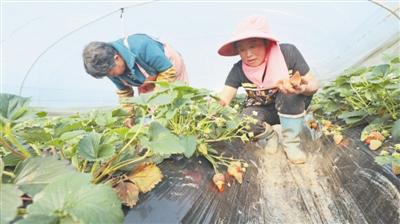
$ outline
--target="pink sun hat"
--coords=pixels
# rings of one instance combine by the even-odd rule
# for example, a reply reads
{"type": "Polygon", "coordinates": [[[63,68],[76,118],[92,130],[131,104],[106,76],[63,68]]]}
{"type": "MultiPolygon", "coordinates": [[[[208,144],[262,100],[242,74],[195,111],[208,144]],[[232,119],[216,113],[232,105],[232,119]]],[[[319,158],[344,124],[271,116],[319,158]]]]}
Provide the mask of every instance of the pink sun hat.
{"type": "Polygon", "coordinates": [[[237,26],[235,31],[230,39],[222,45],[218,51],[219,54],[223,56],[232,56],[239,55],[233,44],[238,41],[250,38],[258,38],[267,39],[273,41],[278,42],[278,39],[271,32],[267,20],[264,16],[254,15],[247,18],[243,21],[237,26]]]}

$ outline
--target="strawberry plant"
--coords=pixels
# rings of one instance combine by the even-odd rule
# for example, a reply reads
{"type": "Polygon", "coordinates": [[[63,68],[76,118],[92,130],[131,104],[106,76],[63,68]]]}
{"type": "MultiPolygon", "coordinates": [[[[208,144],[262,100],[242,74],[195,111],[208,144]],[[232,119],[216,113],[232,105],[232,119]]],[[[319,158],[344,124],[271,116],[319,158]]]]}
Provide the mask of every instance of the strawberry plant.
{"type": "Polygon", "coordinates": [[[360,138],[372,150],[378,149],[386,139],[390,138],[395,141],[400,140],[400,56],[391,59],[385,64],[352,70],[348,70],[327,85],[314,97],[310,108],[318,119],[329,120],[335,123],[335,125],[344,129],[359,126],[363,127],[360,138]]]}
{"type": "Polygon", "coordinates": [[[140,109],[135,117],[150,117],[166,127],[174,134],[180,136],[186,136],[190,138],[190,145],[195,151],[198,155],[203,156],[211,163],[217,175],[222,170],[228,169],[232,162],[240,162],[244,164],[246,162],[218,155],[217,151],[213,149],[210,143],[227,140],[231,140],[238,137],[244,141],[249,141],[247,130],[249,129],[248,123],[256,121],[249,117],[241,118],[238,113],[237,108],[225,107],[221,106],[213,95],[207,90],[196,89],[178,84],[170,84],[166,82],[158,82],[159,87],[159,91],[141,95],[130,100],[130,102],[136,104],[140,109]]]}
{"type": "Polygon", "coordinates": [[[382,150],[379,155],[380,156],[375,157],[375,162],[381,165],[383,165],[390,164],[392,167],[392,172],[397,175],[400,175],[400,144],[396,144],[393,148],[393,152],[391,153],[385,150],[382,150]]]}
{"type": "MultiPolygon", "coordinates": [[[[327,119],[335,121],[340,121],[344,126],[351,127],[360,124],[366,124],[374,122],[374,120],[384,118],[389,124],[399,119],[400,103],[400,57],[396,57],[387,64],[358,69],[350,71],[346,71],[332,82],[325,86],[322,91],[317,94],[314,98],[311,107],[315,115],[327,119]]],[[[383,123],[382,119],[380,122],[383,123]]]]}
{"type": "Polygon", "coordinates": [[[102,219],[112,223],[119,223],[122,219],[120,202],[131,207],[137,203],[139,193],[145,193],[153,189],[163,178],[162,171],[155,165],[174,154],[181,154],[188,158],[195,155],[205,157],[211,164],[216,174],[227,174],[233,176],[240,184],[247,166],[245,161],[224,156],[212,147],[212,143],[238,138],[247,141],[248,122],[255,122],[249,118],[240,118],[237,108],[223,107],[218,104],[217,98],[207,91],[180,85],[160,82],[160,90],[130,99],[136,106],[136,125],[130,129],[122,126],[126,113],[119,109],[111,111],[95,111],[84,114],[76,114],[65,117],[50,117],[44,112],[35,112],[27,106],[29,99],[9,94],[0,94],[0,134],[0,168],[2,179],[0,191],[9,196],[1,198],[0,205],[12,200],[11,206],[1,210],[2,222],[7,223],[18,217],[19,223],[70,222],[97,222],[102,219]],[[118,197],[120,203],[115,203],[118,197]]]}
{"type": "MultiPolygon", "coordinates": [[[[104,220],[114,223],[122,222],[123,217],[118,198],[110,186],[102,184],[96,185],[90,183],[90,176],[76,171],[66,160],[60,160],[56,157],[30,157],[20,162],[13,172],[7,171],[1,172],[2,181],[0,185],[1,198],[0,199],[1,211],[1,223],[8,223],[13,220],[18,216],[19,218],[18,223],[24,223],[71,222],[75,223],[79,222],[84,223],[97,222],[104,220]],[[22,205],[28,206],[25,208],[21,208],[22,205]]],[[[10,167],[6,167],[3,169],[10,169],[10,167]]]]}
{"type": "Polygon", "coordinates": [[[27,106],[29,99],[27,98],[19,97],[9,94],[1,94],[0,97],[1,106],[0,107],[0,143],[16,156],[22,159],[27,158],[31,156],[31,152],[28,151],[26,147],[21,144],[15,133],[15,129],[17,128],[19,123],[29,118],[31,114],[29,112],[27,106]]]}

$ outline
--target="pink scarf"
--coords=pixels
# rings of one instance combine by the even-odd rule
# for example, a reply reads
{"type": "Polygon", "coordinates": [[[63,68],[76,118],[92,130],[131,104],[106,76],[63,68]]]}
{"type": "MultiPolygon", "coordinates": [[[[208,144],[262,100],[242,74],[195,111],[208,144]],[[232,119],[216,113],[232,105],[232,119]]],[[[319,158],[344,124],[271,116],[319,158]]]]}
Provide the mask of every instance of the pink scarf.
{"type": "Polygon", "coordinates": [[[267,48],[267,52],[265,60],[262,64],[256,67],[251,67],[242,62],[242,68],[247,78],[256,85],[258,90],[261,90],[275,88],[277,87],[277,82],[280,80],[289,78],[289,72],[287,66],[280,48],[276,41],[269,41],[269,45],[267,48]],[[266,65],[267,67],[265,77],[263,82],[262,78],[264,71],[266,65]]]}

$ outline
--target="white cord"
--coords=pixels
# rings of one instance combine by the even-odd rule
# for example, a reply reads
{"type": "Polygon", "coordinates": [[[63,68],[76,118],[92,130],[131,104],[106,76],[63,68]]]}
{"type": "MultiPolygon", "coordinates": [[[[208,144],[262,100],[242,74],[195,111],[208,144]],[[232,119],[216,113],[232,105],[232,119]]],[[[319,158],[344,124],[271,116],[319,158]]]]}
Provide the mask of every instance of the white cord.
{"type": "Polygon", "coordinates": [[[125,22],[123,14],[124,12],[124,8],[119,9],[121,10],[120,18],[121,20],[121,28],[124,39],[124,41],[123,41],[125,46],[129,49],[130,49],[128,41],[128,36],[126,31],[125,22]]]}

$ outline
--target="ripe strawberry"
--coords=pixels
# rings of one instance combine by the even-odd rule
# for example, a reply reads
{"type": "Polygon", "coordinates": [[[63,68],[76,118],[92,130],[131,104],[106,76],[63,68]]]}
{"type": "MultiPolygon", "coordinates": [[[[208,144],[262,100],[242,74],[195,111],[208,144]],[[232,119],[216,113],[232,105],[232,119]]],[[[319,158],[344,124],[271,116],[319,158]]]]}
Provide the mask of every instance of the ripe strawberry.
{"type": "Polygon", "coordinates": [[[217,187],[220,192],[223,192],[224,190],[225,178],[223,174],[221,173],[216,173],[213,177],[213,181],[214,183],[217,187]]]}
{"type": "Polygon", "coordinates": [[[371,131],[373,132],[370,132],[364,141],[367,144],[371,144],[372,139],[373,140],[377,140],[382,142],[386,139],[385,138],[380,132],[376,131],[371,131]]]}
{"type": "Polygon", "coordinates": [[[301,78],[302,79],[299,72],[297,71],[296,70],[295,74],[290,77],[290,82],[294,88],[295,87],[300,86],[301,82],[301,78]]]}

